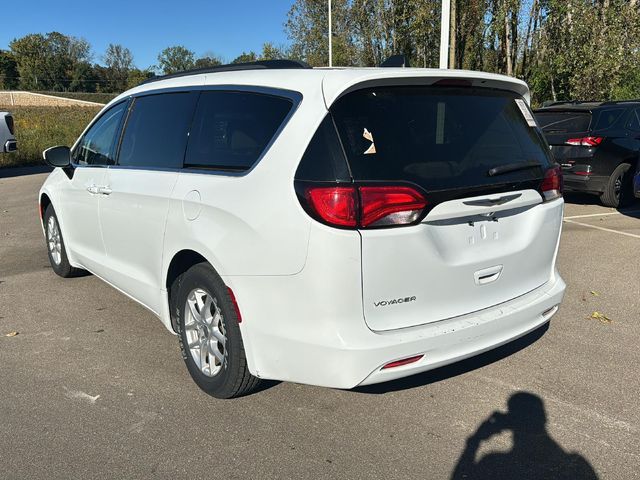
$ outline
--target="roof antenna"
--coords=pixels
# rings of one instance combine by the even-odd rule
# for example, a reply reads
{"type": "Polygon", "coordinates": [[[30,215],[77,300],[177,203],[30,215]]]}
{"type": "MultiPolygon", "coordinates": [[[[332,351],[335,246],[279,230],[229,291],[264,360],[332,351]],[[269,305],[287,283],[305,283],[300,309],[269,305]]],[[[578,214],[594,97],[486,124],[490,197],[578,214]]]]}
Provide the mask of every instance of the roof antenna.
{"type": "Polygon", "coordinates": [[[397,55],[393,55],[389,57],[384,61],[380,65],[380,67],[411,67],[407,57],[402,54],[397,55]]]}

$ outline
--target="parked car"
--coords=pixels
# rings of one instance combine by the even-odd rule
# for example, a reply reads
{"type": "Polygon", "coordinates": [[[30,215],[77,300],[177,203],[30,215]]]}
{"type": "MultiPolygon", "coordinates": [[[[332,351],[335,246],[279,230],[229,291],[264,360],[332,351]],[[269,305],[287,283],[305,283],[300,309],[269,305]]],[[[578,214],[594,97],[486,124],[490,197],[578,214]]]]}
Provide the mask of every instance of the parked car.
{"type": "Polygon", "coordinates": [[[311,69],[298,62],[274,61],[222,67],[161,77],[121,94],[102,110],[72,147],[53,147],[44,152],[45,161],[56,167],[40,189],[40,211],[52,269],[64,278],[86,269],[151,310],[179,340],[188,371],[204,392],[224,398],[247,394],[263,379],[275,379],[344,389],[400,378],[464,359],[522,336],[544,325],[557,311],[566,287],[555,266],[563,213],[562,178],[528,106],[529,90],[520,80],[487,73],[403,68],[345,69],[311,69]]]}
{"type": "Polygon", "coordinates": [[[555,159],[562,165],[566,190],[585,192],[599,195],[602,203],[608,207],[622,207],[633,201],[632,179],[640,157],[640,101],[599,102],[557,102],[543,108],[535,110],[535,116],[551,147],[555,159]]]}
{"type": "Polygon", "coordinates": [[[637,167],[633,183],[634,185],[634,193],[636,198],[640,198],[640,161],[637,166],[637,167]]]}
{"type": "Polygon", "coordinates": [[[0,144],[2,153],[9,153],[17,150],[17,142],[14,135],[14,119],[10,112],[0,112],[0,144]]]}

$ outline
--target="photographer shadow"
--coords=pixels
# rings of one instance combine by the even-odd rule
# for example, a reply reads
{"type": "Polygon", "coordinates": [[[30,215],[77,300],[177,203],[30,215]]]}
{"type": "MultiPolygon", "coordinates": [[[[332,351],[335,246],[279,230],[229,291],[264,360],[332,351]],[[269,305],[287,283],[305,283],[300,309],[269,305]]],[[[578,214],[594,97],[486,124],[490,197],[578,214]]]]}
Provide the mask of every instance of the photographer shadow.
{"type": "Polygon", "coordinates": [[[543,401],[536,395],[526,392],[517,392],[508,399],[508,413],[495,412],[479,426],[476,432],[468,438],[464,452],[459,459],[452,476],[452,480],[467,479],[581,479],[598,479],[597,475],[588,461],[579,454],[567,452],[548,434],[546,427],[547,419],[543,401]],[[513,445],[509,452],[491,452],[475,460],[482,441],[507,430],[512,431],[513,445]]]}

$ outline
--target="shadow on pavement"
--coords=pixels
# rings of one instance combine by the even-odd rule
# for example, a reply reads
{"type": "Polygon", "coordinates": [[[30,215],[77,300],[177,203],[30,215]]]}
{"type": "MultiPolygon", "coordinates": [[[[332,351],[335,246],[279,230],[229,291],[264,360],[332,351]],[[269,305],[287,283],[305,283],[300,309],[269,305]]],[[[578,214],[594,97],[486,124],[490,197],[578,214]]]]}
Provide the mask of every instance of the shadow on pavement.
{"type": "Polygon", "coordinates": [[[503,359],[533,344],[545,334],[549,327],[549,322],[527,335],[495,349],[459,362],[432,370],[427,372],[396,380],[378,384],[357,387],[351,392],[371,394],[381,394],[419,387],[454,377],[477,369],[503,359]]]}
{"type": "Polygon", "coordinates": [[[587,460],[579,454],[566,452],[548,433],[546,428],[547,417],[543,401],[540,397],[528,392],[517,392],[508,399],[508,409],[506,413],[496,411],[487,418],[467,440],[465,449],[458,461],[451,478],[452,480],[467,479],[554,479],[560,480],[579,479],[584,480],[598,478],[593,468],[587,460]],[[508,452],[490,452],[476,459],[481,443],[504,431],[512,431],[513,447],[508,452]]]}
{"type": "MultiPolygon", "coordinates": [[[[578,205],[595,206],[603,206],[598,196],[584,193],[574,192],[565,192],[563,195],[566,203],[578,205]]],[[[621,208],[616,210],[623,215],[635,218],[640,218],[640,199],[636,199],[631,204],[621,208]]]]}
{"type": "Polygon", "coordinates": [[[51,167],[44,165],[34,165],[36,166],[16,167],[0,168],[0,179],[5,178],[9,178],[28,175],[38,174],[51,172],[53,170],[51,167]]]}

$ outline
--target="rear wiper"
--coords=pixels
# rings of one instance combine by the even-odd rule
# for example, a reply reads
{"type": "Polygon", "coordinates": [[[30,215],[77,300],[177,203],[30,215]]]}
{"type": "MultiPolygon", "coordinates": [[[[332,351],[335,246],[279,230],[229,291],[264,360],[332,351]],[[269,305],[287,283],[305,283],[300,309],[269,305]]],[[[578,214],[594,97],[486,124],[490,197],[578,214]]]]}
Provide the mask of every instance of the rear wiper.
{"type": "Polygon", "coordinates": [[[540,168],[542,167],[539,162],[535,161],[530,161],[526,162],[521,162],[502,165],[495,167],[490,169],[487,173],[490,177],[504,174],[512,172],[534,168],[540,168]]]}

